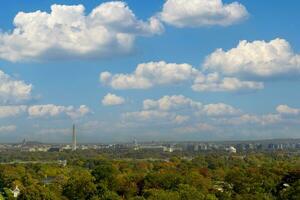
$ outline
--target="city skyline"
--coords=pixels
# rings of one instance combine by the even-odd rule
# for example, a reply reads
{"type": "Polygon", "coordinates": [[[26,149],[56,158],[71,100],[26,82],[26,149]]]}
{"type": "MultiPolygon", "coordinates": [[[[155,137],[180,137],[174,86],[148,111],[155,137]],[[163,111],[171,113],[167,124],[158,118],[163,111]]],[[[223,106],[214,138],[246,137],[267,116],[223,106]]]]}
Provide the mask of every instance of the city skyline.
{"type": "Polygon", "coordinates": [[[182,0],[136,1],[109,1],[51,0],[43,1],[31,0],[24,2],[13,0],[0,7],[0,143],[22,141],[23,138],[45,142],[69,142],[72,134],[71,124],[76,124],[76,131],[78,142],[128,142],[135,138],[139,141],[193,141],[254,140],[280,138],[300,138],[300,53],[299,20],[294,20],[300,17],[298,10],[300,2],[277,1],[215,0],[193,0],[186,2],[182,0]]]}

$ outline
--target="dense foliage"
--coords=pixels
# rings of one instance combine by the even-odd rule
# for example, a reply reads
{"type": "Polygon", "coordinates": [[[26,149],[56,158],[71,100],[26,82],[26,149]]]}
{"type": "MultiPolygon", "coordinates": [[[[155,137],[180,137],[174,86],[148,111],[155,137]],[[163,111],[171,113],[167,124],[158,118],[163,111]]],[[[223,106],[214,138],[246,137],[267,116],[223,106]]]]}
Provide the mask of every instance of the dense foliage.
{"type": "MultiPolygon", "coordinates": [[[[206,154],[200,154],[192,158],[181,157],[170,154],[170,158],[144,159],[127,158],[115,159],[95,153],[82,156],[77,153],[61,153],[43,155],[49,158],[59,158],[68,156],[68,163],[65,167],[57,163],[17,163],[13,164],[5,163],[0,165],[0,188],[1,192],[0,199],[14,199],[11,190],[18,186],[21,192],[17,199],[42,200],[82,200],[86,199],[95,200],[99,199],[116,200],[120,199],[141,200],[145,199],[154,200],[224,200],[228,199],[259,200],[300,200],[300,158],[296,155],[291,155],[287,153],[275,153],[269,154],[255,153],[244,155],[229,155],[212,153],[206,154]]],[[[34,154],[27,154],[27,156],[34,158],[34,154]]],[[[21,156],[26,157],[25,153],[21,156]]]]}

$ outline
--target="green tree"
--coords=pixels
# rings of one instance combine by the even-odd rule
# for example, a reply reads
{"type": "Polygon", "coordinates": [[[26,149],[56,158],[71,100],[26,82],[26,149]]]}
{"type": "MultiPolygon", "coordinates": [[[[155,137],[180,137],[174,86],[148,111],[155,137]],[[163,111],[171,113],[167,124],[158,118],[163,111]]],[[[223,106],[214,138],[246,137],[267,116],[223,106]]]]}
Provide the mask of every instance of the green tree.
{"type": "Polygon", "coordinates": [[[93,177],[95,178],[95,181],[97,184],[102,183],[100,184],[105,184],[109,190],[114,190],[116,186],[116,178],[117,170],[112,164],[108,162],[104,162],[96,166],[94,170],[92,172],[93,177]]]}
{"type": "Polygon", "coordinates": [[[23,200],[42,200],[40,199],[47,200],[60,200],[63,198],[59,196],[58,196],[53,192],[46,187],[44,187],[40,185],[33,184],[24,188],[24,190],[22,190],[18,199],[23,200]]]}
{"type": "Polygon", "coordinates": [[[179,195],[181,200],[205,200],[205,195],[203,194],[194,187],[189,185],[184,184],[180,184],[182,185],[179,185],[179,190],[178,188],[179,195]]]}
{"type": "Polygon", "coordinates": [[[156,189],[151,189],[146,191],[145,192],[144,197],[148,200],[180,200],[180,195],[175,191],[162,190],[156,189]]]}
{"type": "Polygon", "coordinates": [[[163,173],[156,173],[148,174],[145,178],[145,188],[152,189],[150,188],[160,189],[171,190],[175,190],[177,189],[179,184],[183,183],[183,178],[180,174],[172,172],[167,172],[163,173]]]}
{"type": "Polygon", "coordinates": [[[71,175],[66,184],[63,188],[63,195],[70,199],[75,200],[89,200],[95,197],[96,195],[96,186],[94,183],[94,179],[93,177],[88,171],[84,170],[73,170],[71,175]]]}

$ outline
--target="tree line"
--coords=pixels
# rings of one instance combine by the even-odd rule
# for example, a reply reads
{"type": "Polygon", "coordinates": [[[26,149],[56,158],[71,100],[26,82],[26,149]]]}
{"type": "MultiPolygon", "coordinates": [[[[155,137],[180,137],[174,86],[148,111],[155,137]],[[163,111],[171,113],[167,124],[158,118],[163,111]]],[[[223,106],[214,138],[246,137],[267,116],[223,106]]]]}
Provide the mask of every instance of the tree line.
{"type": "Polygon", "coordinates": [[[68,165],[64,166],[56,164],[22,164],[0,165],[0,199],[15,199],[11,191],[17,186],[21,191],[17,199],[40,200],[118,200],[126,199],[131,200],[221,200],[233,199],[254,200],[300,200],[300,156],[281,152],[269,154],[263,153],[253,153],[246,155],[227,155],[214,153],[198,155],[191,159],[171,155],[167,158],[155,160],[145,159],[113,159],[107,156],[95,153],[88,157],[81,157],[77,155],[69,155],[68,165]]]}

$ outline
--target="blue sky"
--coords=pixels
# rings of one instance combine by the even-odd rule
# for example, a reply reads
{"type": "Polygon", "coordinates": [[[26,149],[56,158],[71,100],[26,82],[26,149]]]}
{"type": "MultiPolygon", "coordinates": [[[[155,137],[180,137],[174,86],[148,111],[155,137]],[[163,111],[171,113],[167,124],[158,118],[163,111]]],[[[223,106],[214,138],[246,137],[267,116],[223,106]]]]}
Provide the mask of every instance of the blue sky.
{"type": "Polygon", "coordinates": [[[141,140],[224,140],[299,137],[300,119],[299,87],[300,67],[299,9],[300,1],[278,1],[214,0],[210,4],[203,0],[192,0],[185,4],[182,0],[154,1],[139,0],[117,1],[43,1],[31,0],[24,2],[12,0],[6,2],[0,9],[0,69],[3,73],[0,77],[0,142],[14,142],[22,139],[59,142],[70,140],[71,124],[77,123],[79,138],[82,142],[92,142],[130,141],[135,137],[141,140]],[[108,78],[99,78],[103,72],[108,72],[108,78]],[[133,73],[138,67],[142,71],[133,73]]]}

